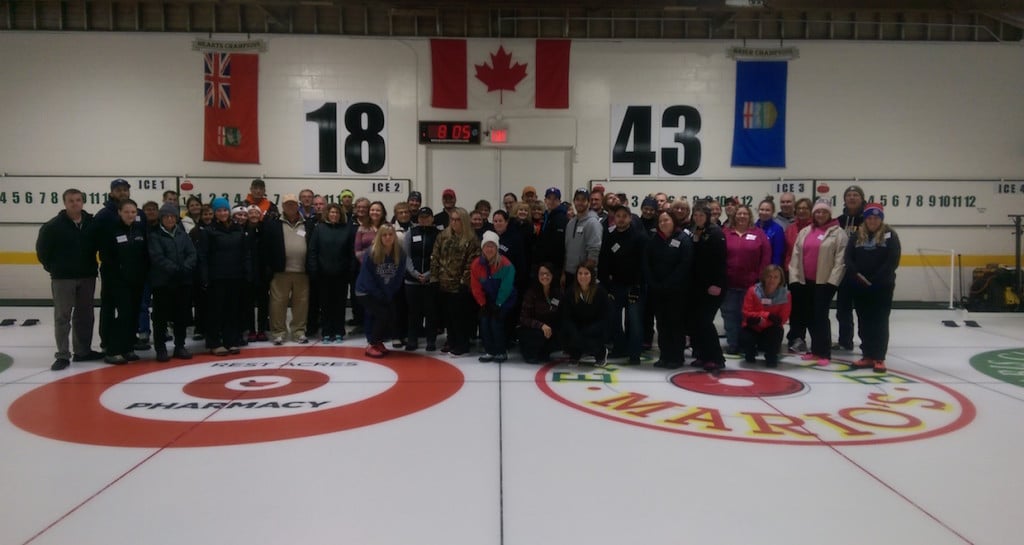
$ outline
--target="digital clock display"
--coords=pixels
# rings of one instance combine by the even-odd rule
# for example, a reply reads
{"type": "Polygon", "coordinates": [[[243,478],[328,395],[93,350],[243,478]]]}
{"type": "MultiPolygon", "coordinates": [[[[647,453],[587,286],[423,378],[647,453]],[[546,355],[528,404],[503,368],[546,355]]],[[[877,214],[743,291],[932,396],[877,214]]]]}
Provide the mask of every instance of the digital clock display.
{"type": "Polygon", "coordinates": [[[477,121],[419,121],[419,143],[424,144],[479,144],[481,135],[481,123],[477,121]]]}

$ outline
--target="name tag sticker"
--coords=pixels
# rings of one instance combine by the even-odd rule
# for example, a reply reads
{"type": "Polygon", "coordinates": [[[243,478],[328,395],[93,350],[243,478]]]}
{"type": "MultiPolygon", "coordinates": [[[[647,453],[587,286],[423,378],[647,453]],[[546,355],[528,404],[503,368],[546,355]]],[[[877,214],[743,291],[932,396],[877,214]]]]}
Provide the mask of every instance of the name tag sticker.
{"type": "Polygon", "coordinates": [[[676,239],[674,239],[670,241],[669,245],[674,248],[678,248],[680,245],[680,241],[676,239]]]}
{"type": "Polygon", "coordinates": [[[892,232],[886,232],[884,236],[884,239],[891,239],[892,232]]]}
{"type": "Polygon", "coordinates": [[[126,243],[128,240],[127,235],[118,235],[115,240],[119,243],[126,243]]]}
{"type": "Polygon", "coordinates": [[[608,227],[608,232],[611,233],[615,231],[616,227],[617,226],[612,225],[608,227]]]}
{"type": "Polygon", "coordinates": [[[554,306],[558,306],[560,302],[561,301],[557,298],[552,298],[550,302],[551,305],[554,306]]]}
{"type": "Polygon", "coordinates": [[[760,302],[764,305],[771,305],[772,301],[770,298],[762,298],[760,302]]]}
{"type": "Polygon", "coordinates": [[[757,239],[756,235],[752,234],[746,234],[745,237],[746,240],[755,240],[757,239]]]}
{"type": "Polygon", "coordinates": [[[823,241],[825,238],[825,234],[820,234],[822,235],[818,235],[817,239],[820,241],[823,241]]]}
{"type": "Polygon", "coordinates": [[[436,228],[438,231],[442,231],[446,228],[442,225],[437,225],[436,228]]]}
{"type": "Polygon", "coordinates": [[[576,233],[578,234],[582,234],[584,231],[583,227],[581,226],[580,226],[576,228],[576,233]]]}
{"type": "Polygon", "coordinates": [[[296,235],[301,237],[305,237],[306,233],[305,229],[299,229],[296,231],[296,235]]]}
{"type": "Polygon", "coordinates": [[[412,238],[412,242],[418,242],[422,241],[422,236],[420,235],[414,235],[412,238]]]}
{"type": "Polygon", "coordinates": [[[611,250],[614,254],[615,253],[620,249],[620,244],[618,243],[616,243],[611,246],[611,250]]]}

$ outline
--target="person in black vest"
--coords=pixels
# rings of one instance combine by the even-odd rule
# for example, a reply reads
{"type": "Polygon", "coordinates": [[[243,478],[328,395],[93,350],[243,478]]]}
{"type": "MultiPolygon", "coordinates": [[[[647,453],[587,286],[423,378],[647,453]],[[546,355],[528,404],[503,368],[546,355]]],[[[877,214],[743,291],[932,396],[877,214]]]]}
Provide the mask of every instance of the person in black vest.
{"type": "Polygon", "coordinates": [[[630,209],[617,204],[612,210],[610,218],[612,224],[603,239],[599,261],[599,278],[608,291],[610,298],[608,321],[608,330],[614,343],[611,358],[629,357],[629,365],[639,365],[643,339],[643,280],[642,269],[637,264],[642,263],[647,239],[646,235],[633,225],[630,209]],[[625,328],[622,326],[625,312],[625,328]]]}
{"type": "MultiPolygon", "coordinates": [[[[443,209],[434,216],[434,225],[440,230],[447,228],[449,224],[450,214],[457,206],[457,199],[455,191],[450,188],[445,188],[442,193],[442,197],[443,209]]],[[[470,219],[467,217],[463,219],[468,229],[470,219]]]]}
{"type": "Polygon", "coordinates": [[[133,350],[135,343],[139,307],[141,303],[143,287],[148,275],[148,250],[145,225],[137,220],[138,212],[136,203],[129,198],[119,202],[117,224],[99,227],[98,248],[102,264],[100,271],[103,284],[107,287],[103,295],[114,314],[108,325],[105,343],[106,356],[105,361],[112,364],[119,364],[140,359],[133,350]]]}
{"type": "Polygon", "coordinates": [[[434,218],[432,210],[428,207],[421,207],[418,212],[418,223],[410,228],[403,240],[404,253],[407,257],[404,286],[408,307],[407,339],[404,346],[407,351],[414,351],[418,349],[419,337],[424,336],[426,341],[426,351],[436,351],[438,284],[431,281],[431,257],[434,245],[439,232],[433,224],[434,218]]]}
{"type": "Polygon", "coordinates": [[[349,224],[340,205],[336,203],[329,203],[326,208],[323,219],[312,232],[307,255],[307,273],[320,290],[319,299],[322,311],[321,329],[322,343],[342,343],[345,333],[344,324],[348,286],[352,279],[351,265],[354,260],[354,244],[355,228],[349,224]]]}
{"type": "Polygon", "coordinates": [[[662,211],[658,217],[658,230],[654,237],[648,241],[643,262],[643,269],[648,288],[648,300],[653,308],[657,327],[660,358],[655,367],[674,369],[681,367],[684,363],[683,315],[691,279],[693,260],[692,240],[678,229],[675,218],[670,211],[662,211]]]}
{"type": "Polygon", "coordinates": [[[93,302],[97,272],[96,254],[90,237],[93,226],[93,216],[83,210],[85,193],[77,189],[68,189],[63,194],[64,209],[40,228],[36,244],[36,256],[51,278],[51,291],[54,303],[54,328],[57,351],[51,369],[56,371],[67,368],[71,361],[94,361],[102,358],[103,354],[91,349],[94,321],[93,302]],[[69,347],[68,333],[72,333],[69,347]]]}
{"type": "Polygon", "coordinates": [[[151,263],[150,279],[153,295],[153,318],[154,344],[157,361],[165,362],[170,360],[166,347],[167,326],[169,321],[174,321],[174,358],[189,359],[193,356],[184,346],[186,330],[190,317],[191,287],[193,272],[198,261],[195,248],[179,221],[178,207],[167,202],[159,210],[159,226],[149,233],[148,250],[151,263]]]}
{"type": "Polygon", "coordinates": [[[714,320],[724,298],[726,282],[726,242],[724,232],[712,218],[710,209],[705,201],[696,205],[692,211],[694,258],[693,278],[689,292],[691,306],[687,316],[689,320],[693,353],[695,360],[692,365],[702,368],[710,372],[725,368],[725,361],[714,320]]]}
{"type": "Polygon", "coordinates": [[[201,231],[197,253],[202,286],[206,286],[209,302],[207,310],[208,318],[206,342],[213,355],[221,356],[240,353],[241,335],[240,315],[237,311],[241,295],[241,286],[251,269],[250,255],[245,240],[245,234],[242,227],[231,220],[228,199],[218,198],[212,202],[215,217],[210,227],[201,231]]]}

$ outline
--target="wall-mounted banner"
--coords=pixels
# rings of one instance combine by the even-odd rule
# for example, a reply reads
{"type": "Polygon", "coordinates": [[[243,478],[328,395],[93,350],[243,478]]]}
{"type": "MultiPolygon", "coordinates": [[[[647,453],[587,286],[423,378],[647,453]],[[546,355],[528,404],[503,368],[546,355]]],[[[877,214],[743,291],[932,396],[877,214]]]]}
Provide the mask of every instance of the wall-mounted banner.
{"type": "Polygon", "coordinates": [[[729,47],[726,52],[728,58],[739,60],[764,60],[768,61],[783,60],[791,60],[799,58],[799,50],[795,47],[769,48],[739,47],[729,47]]]}
{"type": "Polygon", "coordinates": [[[736,96],[732,166],[785,167],[785,140],[786,94],[788,63],[782,61],[764,62],[741,61],[736,63],[737,69],[736,96]]]}
{"type": "Polygon", "coordinates": [[[255,40],[235,41],[218,40],[203,38],[195,38],[192,43],[192,50],[197,51],[243,52],[249,51],[262,52],[267,52],[267,41],[260,39],[255,40]]]}
{"type": "Polygon", "coordinates": [[[333,175],[356,176],[363,175],[384,176],[388,175],[388,164],[387,105],[371,101],[318,101],[303,102],[303,155],[304,173],[314,175],[333,175]]]}
{"type": "Polygon", "coordinates": [[[259,163],[258,117],[258,90],[259,56],[255,54],[245,54],[221,52],[208,52],[203,54],[204,72],[204,161],[239,163],[259,163]]]}
{"type": "Polygon", "coordinates": [[[611,108],[611,148],[610,152],[611,162],[610,172],[612,178],[640,178],[688,176],[698,173],[701,162],[701,143],[699,134],[701,127],[701,116],[698,107],[689,105],[672,105],[614,104],[611,108]]]}
{"type": "Polygon", "coordinates": [[[64,191],[71,188],[79,189],[85,193],[84,210],[94,214],[100,210],[108,199],[110,181],[119,177],[127,180],[131,185],[131,198],[137,202],[140,207],[147,201],[162,202],[162,195],[165,190],[177,190],[177,177],[147,176],[136,177],[112,175],[105,176],[0,176],[0,224],[13,223],[44,223],[64,208],[62,197],[64,191]]]}

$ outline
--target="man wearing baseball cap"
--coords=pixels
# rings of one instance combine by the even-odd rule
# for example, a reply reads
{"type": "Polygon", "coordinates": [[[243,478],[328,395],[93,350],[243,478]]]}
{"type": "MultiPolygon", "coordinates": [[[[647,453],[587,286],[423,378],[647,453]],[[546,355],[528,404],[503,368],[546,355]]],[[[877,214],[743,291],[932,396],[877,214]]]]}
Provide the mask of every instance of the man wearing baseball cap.
{"type": "MultiPolygon", "coordinates": [[[[118,212],[120,203],[130,198],[130,185],[127,180],[119,178],[111,181],[107,200],[102,209],[95,214],[91,231],[91,240],[94,248],[98,248],[100,243],[99,238],[104,236],[107,232],[116,227],[120,220],[118,212]]],[[[101,306],[99,316],[99,333],[101,346],[106,346],[109,335],[109,329],[115,317],[115,310],[110,290],[113,288],[101,282],[100,289],[100,296],[101,306]]],[[[141,222],[142,218],[136,215],[136,221],[141,222]]]]}
{"type": "Polygon", "coordinates": [[[590,207],[590,200],[591,192],[580,187],[574,192],[573,203],[576,212],[575,216],[567,222],[564,236],[565,244],[565,262],[564,271],[565,285],[574,285],[577,267],[583,266],[594,269],[598,267],[598,258],[600,253],[602,240],[602,229],[597,215],[590,207]]]}
{"type": "Polygon", "coordinates": [[[550,187],[545,192],[544,200],[546,208],[539,233],[534,245],[532,262],[535,266],[544,263],[548,263],[556,270],[551,271],[555,279],[561,279],[562,269],[565,264],[565,242],[566,226],[569,220],[567,206],[561,202],[561,190],[556,187],[550,187]]]}
{"type": "Polygon", "coordinates": [[[414,223],[416,222],[419,214],[419,211],[422,205],[422,193],[418,191],[410,191],[407,198],[407,202],[409,206],[410,216],[414,223]]]}
{"type": "Polygon", "coordinates": [[[289,331],[285,322],[289,305],[292,311],[291,340],[303,344],[309,343],[306,334],[309,299],[309,281],[306,271],[306,258],[308,246],[307,234],[313,226],[300,218],[298,200],[294,194],[286,194],[282,199],[282,216],[264,222],[262,260],[271,273],[269,309],[271,336],[275,345],[280,345],[287,339],[289,331]]]}
{"type": "MultiPolygon", "coordinates": [[[[838,340],[831,349],[836,350],[852,351],[854,334],[853,307],[854,286],[851,278],[841,283],[837,291],[836,304],[836,313],[838,325],[838,340]]],[[[838,219],[840,227],[844,229],[849,237],[853,237],[863,222],[863,214],[865,201],[863,189],[857,185],[852,185],[846,188],[843,195],[844,205],[843,213],[838,219]]]]}
{"type": "Polygon", "coordinates": [[[434,216],[434,223],[438,230],[442,230],[448,227],[449,223],[449,212],[455,208],[457,203],[456,194],[454,190],[450,188],[445,188],[442,193],[442,199],[443,209],[434,216]]]}
{"type": "Polygon", "coordinates": [[[266,198],[266,187],[265,182],[261,179],[253,179],[250,186],[250,193],[246,196],[245,205],[254,205],[259,207],[265,216],[270,216],[275,217],[279,215],[279,210],[275,204],[266,198]]]}

